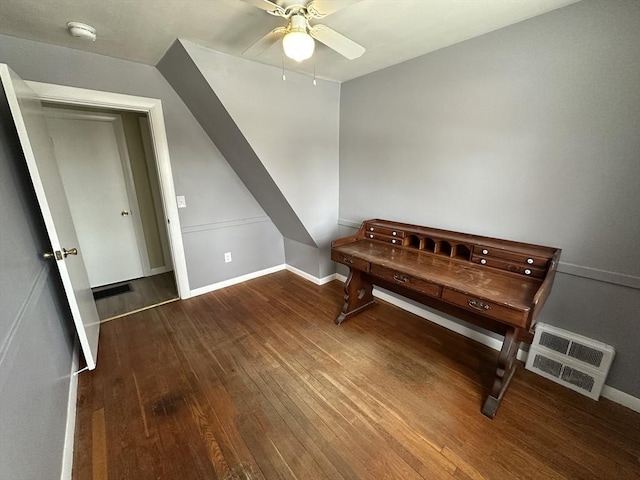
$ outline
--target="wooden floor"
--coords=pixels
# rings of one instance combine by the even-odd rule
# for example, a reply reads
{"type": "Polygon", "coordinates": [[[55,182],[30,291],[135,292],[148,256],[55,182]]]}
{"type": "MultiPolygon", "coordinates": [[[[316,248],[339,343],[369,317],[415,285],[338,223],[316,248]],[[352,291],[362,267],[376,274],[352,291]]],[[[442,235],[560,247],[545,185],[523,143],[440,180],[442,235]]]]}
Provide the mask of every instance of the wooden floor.
{"type": "Polygon", "coordinates": [[[319,287],[289,272],[284,271],[194,298],[171,303],[103,325],[97,369],[80,375],[73,475],[74,480],[89,479],[311,479],[640,479],[640,414],[605,399],[595,402],[519,368],[494,421],[479,413],[493,376],[497,352],[384,303],[338,326],[332,323],[342,304],[342,284],[335,282],[319,287]]]}
{"type": "Polygon", "coordinates": [[[128,283],[131,285],[132,291],[111,296],[99,299],[95,301],[100,320],[107,320],[115,318],[156,305],[179,298],[174,273],[174,271],[137,279],[129,281],[92,289],[95,292],[106,288],[128,283]]]}

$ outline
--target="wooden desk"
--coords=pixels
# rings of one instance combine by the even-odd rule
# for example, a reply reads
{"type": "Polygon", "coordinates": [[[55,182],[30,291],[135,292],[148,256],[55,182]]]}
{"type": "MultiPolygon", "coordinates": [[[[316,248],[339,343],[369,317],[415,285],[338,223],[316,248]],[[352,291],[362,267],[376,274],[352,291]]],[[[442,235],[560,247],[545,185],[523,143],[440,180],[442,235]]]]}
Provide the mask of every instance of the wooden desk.
{"type": "Polygon", "coordinates": [[[373,284],[395,292],[443,312],[505,336],[499,357],[495,380],[481,412],[489,418],[494,417],[516,367],[516,355],[520,342],[531,343],[536,318],[550,292],[560,253],[560,249],[467,234],[377,219],[364,221],[357,234],[332,242],[331,259],[350,267],[349,275],[345,287],[345,304],[335,322],[339,324],[375,304],[372,293],[373,284]]]}

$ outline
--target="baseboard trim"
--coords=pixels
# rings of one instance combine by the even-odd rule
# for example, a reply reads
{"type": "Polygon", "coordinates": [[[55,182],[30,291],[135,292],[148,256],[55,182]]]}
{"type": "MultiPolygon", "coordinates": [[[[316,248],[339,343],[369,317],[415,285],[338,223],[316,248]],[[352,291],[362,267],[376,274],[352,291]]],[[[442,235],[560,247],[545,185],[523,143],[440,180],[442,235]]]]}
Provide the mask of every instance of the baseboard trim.
{"type": "MultiPolygon", "coordinates": [[[[466,337],[477,341],[496,350],[500,350],[503,343],[499,340],[482,333],[459,324],[437,314],[412,304],[404,300],[380,291],[374,288],[373,295],[397,307],[415,314],[423,318],[466,337]]],[[[640,413],[640,399],[609,386],[605,384],[602,391],[601,396],[632,410],[640,413]]],[[[517,358],[526,363],[528,352],[519,349],[517,358]]],[[[345,283],[347,278],[344,275],[336,274],[336,279],[345,283]]]]}
{"type": "Polygon", "coordinates": [[[77,397],[78,387],[78,375],[75,375],[79,368],[79,343],[76,338],[72,355],[72,362],[70,374],[70,382],[68,399],[67,414],[63,452],[61,476],[61,480],[72,480],[72,473],[76,416],[77,397]]]}
{"type": "Polygon", "coordinates": [[[150,274],[145,276],[152,276],[161,274],[173,271],[173,267],[171,266],[164,266],[160,267],[152,268],[150,270],[150,274]]]}
{"type": "Polygon", "coordinates": [[[283,264],[265,269],[247,274],[210,285],[198,288],[190,291],[190,297],[202,295],[208,293],[230,286],[234,285],[269,274],[284,270],[288,267],[284,264],[283,264]]]}
{"type": "Polygon", "coordinates": [[[286,264],[286,270],[287,270],[300,276],[305,279],[314,283],[317,285],[323,285],[332,281],[336,279],[336,274],[335,273],[322,278],[315,277],[295,267],[286,264]]]}
{"type": "Polygon", "coordinates": [[[640,413],[640,398],[637,398],[631,395],[616,389],[605,384],[601,393],[601,396],[626,407],[636,412],[640,413]]]}

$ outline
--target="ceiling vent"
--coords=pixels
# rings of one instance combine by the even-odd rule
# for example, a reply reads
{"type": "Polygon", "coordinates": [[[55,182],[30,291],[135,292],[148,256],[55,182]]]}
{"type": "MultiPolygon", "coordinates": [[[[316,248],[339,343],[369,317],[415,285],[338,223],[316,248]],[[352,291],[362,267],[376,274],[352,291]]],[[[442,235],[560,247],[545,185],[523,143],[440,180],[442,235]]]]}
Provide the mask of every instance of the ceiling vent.
{"type": "Polygon", "coordinates": [[[600,395],[615,353],[612,347],[603,343],[545,324],[538,324],[533,342],[527,359],[526,368],[568,388],[596,400],[600,395]]]}

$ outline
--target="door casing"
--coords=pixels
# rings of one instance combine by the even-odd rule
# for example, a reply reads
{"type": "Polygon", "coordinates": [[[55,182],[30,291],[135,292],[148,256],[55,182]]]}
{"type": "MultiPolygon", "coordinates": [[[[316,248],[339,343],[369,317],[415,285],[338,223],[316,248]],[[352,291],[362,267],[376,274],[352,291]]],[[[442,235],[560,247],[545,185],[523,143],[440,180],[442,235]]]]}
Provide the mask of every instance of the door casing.
{"type": "Polygon", "coordinates": [[[178,293],[182,300],[191,297],[188,279],[185,256],[177,205],[161,100],[157,99],[92,90],[37,82],[27,81],[29,85],[42,101],[62,105],[70,105],[146,113],[148,120],[152,144],[155,155],[155,164],[160,185],[164,215],[164,219],[167,223],[168,234],[178,293]]]}

